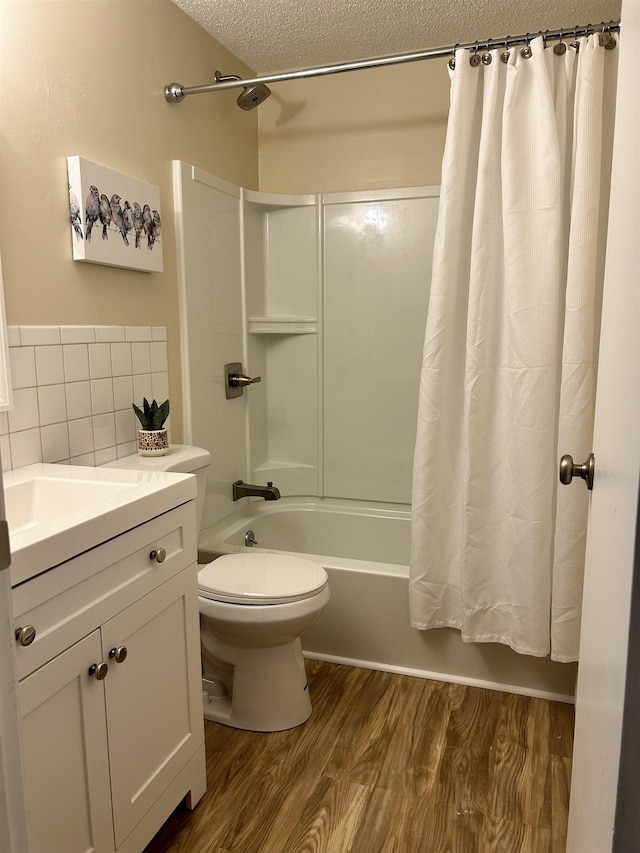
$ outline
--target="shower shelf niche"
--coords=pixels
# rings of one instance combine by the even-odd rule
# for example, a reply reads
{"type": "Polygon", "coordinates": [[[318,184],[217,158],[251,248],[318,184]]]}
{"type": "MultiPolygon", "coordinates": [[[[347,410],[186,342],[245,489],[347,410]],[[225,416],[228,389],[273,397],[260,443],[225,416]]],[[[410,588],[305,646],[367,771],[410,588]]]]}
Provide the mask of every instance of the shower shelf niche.
{"type": "Polygon", "coordinates": [[[253,316],[248,318],[247,325],[249,334],[266,335],[264,334],[282,335],[317,334],[318,330],[318,323],[316,317],[253,316]]]}
{"type": "Polygon", "coordinates": [[[264,192],[247,189],[243,189],[243,195],[244,201],[253,205],[265,211],[282,209],[297,208],[305,206],[316,206],[318,197],[314,194],[280,194],[264,192]]]}
{"type": "Polygon", "coordinates": [[[300,463],[293,461],[282,461],[270,460],[252,468],[253,473],[259,482],[268,481],[273,481],[276,485],[281,484],[286,487],[286,494],[306,494],[310,483],[315,484],[317,480],[317,473],[315,465],[300,463]]]}
{"type": "Polygon", "coordinates": [[[248,362],[264,379],[263,385],[247,399],[249,433],[248,474],[255,482],[272,479],[284,494],[317,494],[320,488],[319,475],[321,457],[319,355],[322,334],[321,313],[321,209],[319,196],[279,194],[242,190],[242,215],[244,256],[243,283],[245,298],[244,321],[248,362]]]}

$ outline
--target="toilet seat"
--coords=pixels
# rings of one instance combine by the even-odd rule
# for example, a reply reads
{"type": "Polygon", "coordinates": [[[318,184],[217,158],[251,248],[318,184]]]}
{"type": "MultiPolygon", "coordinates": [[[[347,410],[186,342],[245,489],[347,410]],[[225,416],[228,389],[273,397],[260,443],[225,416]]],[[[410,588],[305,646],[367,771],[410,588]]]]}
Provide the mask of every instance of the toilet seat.
{"type": "Polygon", "coordinates": [[[228,603],[258,605],[280,604],[304,600],[318,594],[326,587],[328,580],[326,572],[322,566],[310,560],[291,555],[264,553],[241,553],[223,555],[205,566],[198,573],[199,595],[204,598],[228,603]]]}

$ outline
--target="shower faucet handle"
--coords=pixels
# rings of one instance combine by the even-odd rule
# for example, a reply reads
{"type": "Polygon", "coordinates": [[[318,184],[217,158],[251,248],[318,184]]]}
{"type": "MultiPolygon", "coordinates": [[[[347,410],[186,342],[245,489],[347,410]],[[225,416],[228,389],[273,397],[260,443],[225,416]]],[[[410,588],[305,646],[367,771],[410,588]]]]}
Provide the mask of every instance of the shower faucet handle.
{"type": "Polygon", "coordinates": [[[245,387],[251,384],[257,383],[261,382],[261,377],[259,376],[252,378],[246,375],[242,374],[231,374],[229,377],[229,384],[233,387],[245,387]]]}
{"type": "Polygon", "coordinates": [[[262,381],[261,376],[253,377],[244,374],[243,367],[241,362],[225,363],[225,390],[227,399],[232,399],[240,396],[244,393],[244,388],[262,381]]]}

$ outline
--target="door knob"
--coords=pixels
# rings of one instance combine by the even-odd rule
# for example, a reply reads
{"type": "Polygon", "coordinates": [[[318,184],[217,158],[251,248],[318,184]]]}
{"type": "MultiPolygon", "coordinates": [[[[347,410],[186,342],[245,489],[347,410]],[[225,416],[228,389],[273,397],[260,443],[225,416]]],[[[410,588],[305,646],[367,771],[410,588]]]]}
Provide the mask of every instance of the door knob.
{"type": "Polygon", "coordinates": [[[588,490],[592,490],[594,481],[595,471],[595,455],[590,453],[585,463],[579,464],[575,464],[571,455],[567,454],[561,456],[559,474],[561,483],[568,486],[572,481],[574,477],[579,477],[586,481],[588,490]]]}

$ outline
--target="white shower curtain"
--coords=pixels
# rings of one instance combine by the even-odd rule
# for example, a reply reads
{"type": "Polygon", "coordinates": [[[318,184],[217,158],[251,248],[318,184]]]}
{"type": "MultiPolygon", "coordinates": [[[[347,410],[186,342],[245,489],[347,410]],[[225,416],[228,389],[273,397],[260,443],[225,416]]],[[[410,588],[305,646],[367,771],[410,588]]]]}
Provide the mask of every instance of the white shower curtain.
{"type": "Polygon", "coordinates": [[[410,594],[411,625],[420,629],[448,626],[460,629],[465,641],[506,643],[518,652],[564,661],[577,660],[588,493],[582,481],[558,489],[558,457],[566,452],[582,463],[591,451],[604,240],[617,50],[605,50],[595,34],[559,55],[539,37],[531,42],[531,58],[523,57],[520,46],[510,48],[508,63],[501,61],[502,50],[491,51],[492,63],[472,67],[468,50],[456,52],[421,380],[413,483],[410,594]]]}

